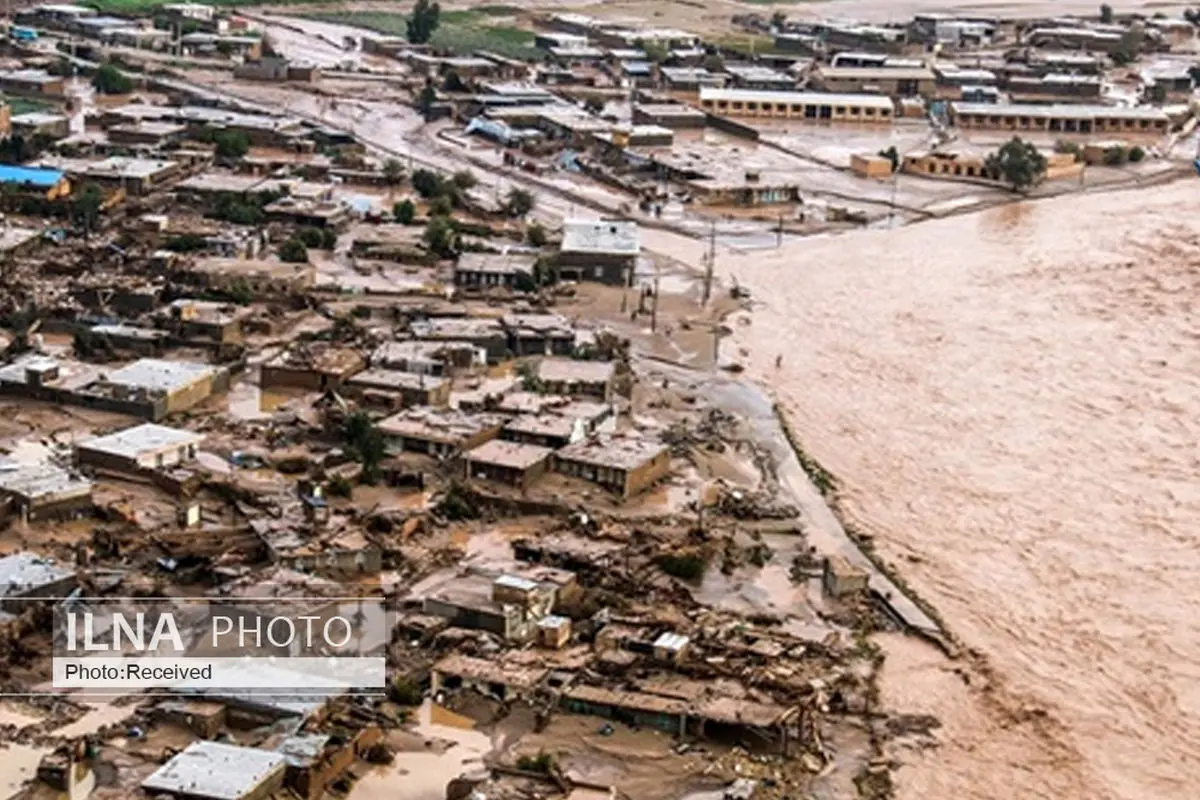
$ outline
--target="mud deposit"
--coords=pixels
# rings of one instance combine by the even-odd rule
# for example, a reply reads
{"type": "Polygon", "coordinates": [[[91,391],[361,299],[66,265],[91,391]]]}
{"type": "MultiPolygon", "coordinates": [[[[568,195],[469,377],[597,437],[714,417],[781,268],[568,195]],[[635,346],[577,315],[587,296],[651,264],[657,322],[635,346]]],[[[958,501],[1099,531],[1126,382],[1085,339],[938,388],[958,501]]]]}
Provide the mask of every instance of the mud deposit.
{"type": "Polygon", "coordinates": [[[895,648],[892,675],[923,676],[927,696],[885,685],[884,697],[904,711],[946,715],[942,747],[914,755],[900,771],[901,797],[1193,798],[1200,795],[1200,627],[1200,565],[1193,555],[1200,530],[1200,235],[1189,219],[1197,184],[1188,181],[1162,188],[1023,204],[906,228],[829,238],[724,261],[761,304],[749,326],[739,325],[730,355],[773,389],[806,449],[842,480],[844,515],[938,607],[953,630],[991,666],[964,680],[928,654],[895,648]]]}

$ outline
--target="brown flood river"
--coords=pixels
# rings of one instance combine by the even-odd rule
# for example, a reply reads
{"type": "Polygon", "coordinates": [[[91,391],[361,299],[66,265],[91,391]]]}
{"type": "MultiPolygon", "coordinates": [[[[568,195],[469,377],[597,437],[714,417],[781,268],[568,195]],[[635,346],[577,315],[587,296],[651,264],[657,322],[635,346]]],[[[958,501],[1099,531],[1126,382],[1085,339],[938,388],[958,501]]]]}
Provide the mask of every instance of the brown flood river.
{"type": "Polygon", "coordinates": [[[1166,187],[1021,204],[904,228],[806,241],[778,250],[722,259],[722,270],[750,287],[760,307],[725,347],[781,400],[802,443],[844,483],[845,513],[944,615],[951,629],[985,658],[989,668],[973,671],[970,687],[917,643],[894,642],[883,697],[903,710],[935,713],[944,719],[941,748],[901,758],[901,798],[1061,798],[1138,800],[1200,797],[1200,299],[1200,231],[1194,205],[1200,182],[1187,180],[1166,187]]]}

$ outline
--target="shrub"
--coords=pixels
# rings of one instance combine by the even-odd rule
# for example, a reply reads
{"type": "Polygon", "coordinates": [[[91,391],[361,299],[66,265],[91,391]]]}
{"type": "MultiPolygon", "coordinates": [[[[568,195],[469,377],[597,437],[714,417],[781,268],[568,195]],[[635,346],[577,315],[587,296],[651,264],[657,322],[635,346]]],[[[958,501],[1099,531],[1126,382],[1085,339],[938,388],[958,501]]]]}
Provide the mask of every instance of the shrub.
{"type": "Polygon", "coordinates": [[[442,179],[436,172],[426,169],[419,169],[414,171],[411,180],[412,185],[415,191],[424,198],[430,198],[437,195],[442,185],[442,179]]]}
{"type": "Polygon", "coordinates": [[[458,238],[451,224],[445,216],[434,215],[429,221],[423,235],[423,241],[430,252],[441,258],[450,258],[457,254],[458,238]]]}
{"type": "Polygon", "coordinates": [[[337,475],[328,482],[326,489],[328,494],[334,497],[351,498],[353,493],[353,486],[347,478],[341,475],[337,475]]]}
{"type": "Polygon", "coordinates": [[[290,263],[305,263],[308,259],[308,253],[305,244],[300,240],[295,237],[284,242],[279,249],[279,256],[282,261],[290,263]]]}
{"type": "Polygon", "coordinates": [[[384,162],[382,171],[385,179],[389,184],[398,184],[403,179],[404,171],[403,165],[398,159],[390,158],[384,162]]]}
{"type": "Polygon", "coordinates": [[[424,699],[424,695],[420,687],[402,678],[397,678],[391,683],[389,694],[392,701],[401,705],[413,706],[420,705],[424,699]]]}
{"type": "Polygon", "coordinates": [[[548,241],[548,236],[544,227],[537,223],[531,223],[526,230],[526,239],[529,244],[535,247],[544,247],[548,241]]]}
{"type": "Polygon", "coordinates": [[[164,249],[178,253],[187,253],[196,252],[202,250],[206,247],[206,238],[197,234],[187,233],[170,237],[164,244],[164,249]]]}
{"type": "Polygon", "coordinates": [[[1126,163],[1128,159],[1128,152],[1126,148],[1122,146],[1116,145],[1105,150],[1103,158],[1105,164],[1109,166],[1120,166],[1126,163]]]}
{"type": "Polygon", "coordinates": [[[406,199],[396,203],[393,207],[393,215],[396,221],[402,224],[407,225],[412,223],[415,217],[415,207],[411,200],[406,199]]]}
{"type": "Polygon", "coordinates": [[[105,94],[127,94],[133,91],[135,87],[134,81],[114,66],[110,64],[105,64],[98,69],[92,80],[92,84],[98,93],[105,94]]]}
{"type": "Polygon", "coordinates": [[[322,245],[323,238],[321,230],[313,227],[305,227],[296,232],[295,238],[299,239],[307,248],[318,248],[322,245]]]}
{"type": "Polygon", "coordinates": [[[514,188],[509,191],[506,200],[505,207],[506,211],[510,216],[519,218],[525,216],[533,209],[535,201],[533,195],[527,190],[519,188],[514,188]]]}
{"type": "Polygon", "coordinates": [[[667,574],[688,581],[697,581],[702,578],[707,568],[707,560],[698,553],[681,553],[679,554],[664,554],[657,557],[654,562],[667,574]]]}
{"type": "Polygon", "coordinates": [[[447,487],[436,509],[438,515],[450,521],[477,519],[480,515],[469,492],[458,482],[451,482],[447,487]]]}
{"type": "Polygon", "coordinates": [[[234,159],[244,157],[250,149],[250,142],[248,136],[242,131],[220,131],[213,136],[216,147],[216,153],[217,157],[234,159]]]}
{"type": "Polygon", "coordinates": [[[463,191],[473,188],[479,183],[474,173],[469,170],[460,170],[452,175],[452,182],[454,186],[463,191]]]}
{"type": "Polygon", "coordinates": [[[254,300],[253,290],[245,280],[239,278],[225,292],[231,301],[239,305],[247,305],[254,300]]]}
{"type": "Polygon", "coordinates": [[[1133,163],[1138,163],[1145,159],[1146,151],[1140,146],[1135,146],[1130,149],[1128,153],[1128,160],[1133,163]]]}
{"type": "Polygon", "coordinates": [[[1077,163],[1083,160],[1083,148],[1077,143],[1065,140],[1057,140],[1054,146],[1054,152],[1061,154],[1071,154],[1077,163]]]}

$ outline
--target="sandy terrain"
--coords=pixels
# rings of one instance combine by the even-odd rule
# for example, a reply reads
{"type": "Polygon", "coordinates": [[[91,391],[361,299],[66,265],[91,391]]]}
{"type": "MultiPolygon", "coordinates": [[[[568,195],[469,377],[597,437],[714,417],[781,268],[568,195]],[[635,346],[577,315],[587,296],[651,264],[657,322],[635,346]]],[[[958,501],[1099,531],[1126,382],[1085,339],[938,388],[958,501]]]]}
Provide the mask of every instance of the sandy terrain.
{"type": "Polygon", "coordinates": [[[1200,795],[1200,680],[1200,594],[1194,548],[1200,529],[1200,423],[1200,321],[1200,238],[1185,220],[1197,185],[1190,180],[1157,189],[1026,203],[890,231],[865,232],[804,242],[793,248],[722,259],[763,305],[749,326],[734,326],[752,374],[772,386],[807,449],[844,481],[846,513],[945,615],[954,631],[995,669],[993,687],[979,691],[985,672],[974,671],[969,691],[923,653],[897,648],[885,695],[905,711],[932,711],[946,718],[946,747],[914,757],[901,775],[903,797],[1193,798],[1200,795]],[[916,675],[927,692],[903,687],[916,675]]]}

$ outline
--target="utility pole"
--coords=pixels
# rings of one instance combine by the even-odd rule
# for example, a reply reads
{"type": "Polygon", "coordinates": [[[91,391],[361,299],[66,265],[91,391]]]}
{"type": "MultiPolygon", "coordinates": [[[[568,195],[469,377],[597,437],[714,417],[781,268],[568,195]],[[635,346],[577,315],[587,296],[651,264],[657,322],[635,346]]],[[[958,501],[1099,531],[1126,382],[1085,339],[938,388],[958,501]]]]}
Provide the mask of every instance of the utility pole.
{"type": "Polygon", "coordinates": [[[659,297],[659,290],[660,268],[656,262],[654,283],[651,310],[651,331],[653,334],[656,330],[658,301],[659,297]]]}
{"type": "Polygon", "coordinates": [[[710,228],[709,247],[704,259],[705,269],[705,273],[702,297],[702,305],[706,305],[710,299],[714,274],[715,262],[715,247],[716,225],[715,221],[711,221],[710,228]]]}
{"type": "Polygon", "coordinates": [[[784,228],[784,217],[781,212],[778,218],[777,235],[777,249],[781,247],[784,228]]]}

